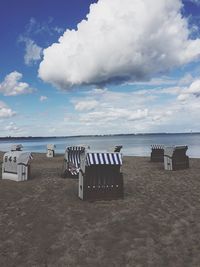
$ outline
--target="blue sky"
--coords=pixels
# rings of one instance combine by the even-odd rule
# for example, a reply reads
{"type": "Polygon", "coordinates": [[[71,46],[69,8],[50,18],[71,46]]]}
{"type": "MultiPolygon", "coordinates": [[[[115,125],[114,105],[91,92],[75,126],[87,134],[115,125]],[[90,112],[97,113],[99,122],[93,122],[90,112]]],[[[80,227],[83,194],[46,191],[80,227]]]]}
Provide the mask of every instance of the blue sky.
{"type": "Polygon", "coordinates": [[[176,132],[200,131],[199,113],[200,109],[200,0],[160,0],[156,6],[149,0],[67,0],[48,1],[30,0],[1,0],[0,5],[1,14],[0,21],[0,33],[2,37],[0,44],[0,118],[1,136],[55,136],[89,134],[108,134],[121,133],[176,132]]]}

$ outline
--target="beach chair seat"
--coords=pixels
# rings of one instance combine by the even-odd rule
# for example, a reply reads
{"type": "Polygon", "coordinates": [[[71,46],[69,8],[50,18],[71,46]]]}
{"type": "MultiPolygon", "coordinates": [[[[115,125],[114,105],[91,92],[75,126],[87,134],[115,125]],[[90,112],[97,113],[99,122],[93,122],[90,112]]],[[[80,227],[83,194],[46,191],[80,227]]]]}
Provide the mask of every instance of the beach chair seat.
{"type": "Polygon", "coordinates": [[[122,157],[121,153],[111,152],[113,153],[105,152],[106,153],[100,152],[83,152],[81,155],[81,159],[79,177],[79,197],[83,200],[107,200],[121,198],[123,197],[123,176],[120,170],[122,163],[122,157]]]}
{"type": "Polygon", "coordinates": [[[80,157],[81,153],[83,153],[86,149],[86,147],[84,146],[71,146],[66,148],[64,158],[64,163],[62,176],[66,178],[78,178],[78,175],[80,167],[80,157]]]}
{"type": "Polygon", "coordinates": [[[189,168],[189,158],[186,154],[186,152],[188,148],[189,147],[185,145],[183,146],[175,146],[165,147],[164,152],[164,166],[165,170],[179,170],[189,168]]]}
{"type": "Polygon", "coordinates": [[[152,148],[151,155],[151,159],[150,157],[151,162],[164,162],[164,145],[156,144],[152,145],[151,146],[151,150],[152,148]]]}

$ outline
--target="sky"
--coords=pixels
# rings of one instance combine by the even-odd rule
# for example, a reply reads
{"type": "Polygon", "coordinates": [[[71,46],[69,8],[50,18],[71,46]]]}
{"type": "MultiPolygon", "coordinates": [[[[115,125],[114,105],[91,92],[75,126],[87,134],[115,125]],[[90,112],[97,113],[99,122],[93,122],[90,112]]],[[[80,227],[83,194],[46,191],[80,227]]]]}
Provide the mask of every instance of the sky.
{"type": "Polygon", "coordinates": [[[152,0],[83,0],[0,0],[0,7],[1,12],[0,23],[0,136],[59,136],[109,134],[176,132],[200,132],[200,0],[159,0],[154,5],[152,0]]]}

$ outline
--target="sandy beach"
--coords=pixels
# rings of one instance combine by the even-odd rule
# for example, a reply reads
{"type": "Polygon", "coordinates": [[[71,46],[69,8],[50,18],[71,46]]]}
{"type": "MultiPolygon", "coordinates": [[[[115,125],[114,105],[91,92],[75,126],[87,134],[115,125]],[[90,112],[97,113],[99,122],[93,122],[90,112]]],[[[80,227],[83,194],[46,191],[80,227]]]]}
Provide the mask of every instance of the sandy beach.
{"type": "MultiPolygon", "coordinates": [[[[31,179],[25,182],[16,182],[0,179],[0,267],[7,267],[69,267],[87,266],[92,267],[119,267],[123,266],[130,267],[200,267],[200,159],[190,159],[190,168],[186,170],[174,171],[164,171],[162,163],[151,163],[147,157],[124,157],[122,169],[124,180],[124,199],[109,201],[99,201],[93,202],[81,201],[78,197],[78,180],[61,178],[63,155],[58,155],[54,158],[46,158],[45,154],[33,154],[34,159],[31,164],[31,179]]],[[[3,152],[0,156],[1,162],[3,152]]]]}

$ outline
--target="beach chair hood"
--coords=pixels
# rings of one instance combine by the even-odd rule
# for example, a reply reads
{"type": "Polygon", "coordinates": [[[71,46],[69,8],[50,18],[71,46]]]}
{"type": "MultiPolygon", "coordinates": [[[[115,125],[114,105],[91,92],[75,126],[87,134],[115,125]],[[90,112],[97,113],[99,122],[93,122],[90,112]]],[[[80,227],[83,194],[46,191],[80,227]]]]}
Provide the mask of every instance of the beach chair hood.
{"type": "Polygon", "coordinates": [[[99,153],[92,152],[91,153],[87,153],[86,160],[86,166],[97,165],[122,165],[122,154],[120,153],[115,153],[117,152],[111,153],[105,153],[97,152],[99,153]]]}

